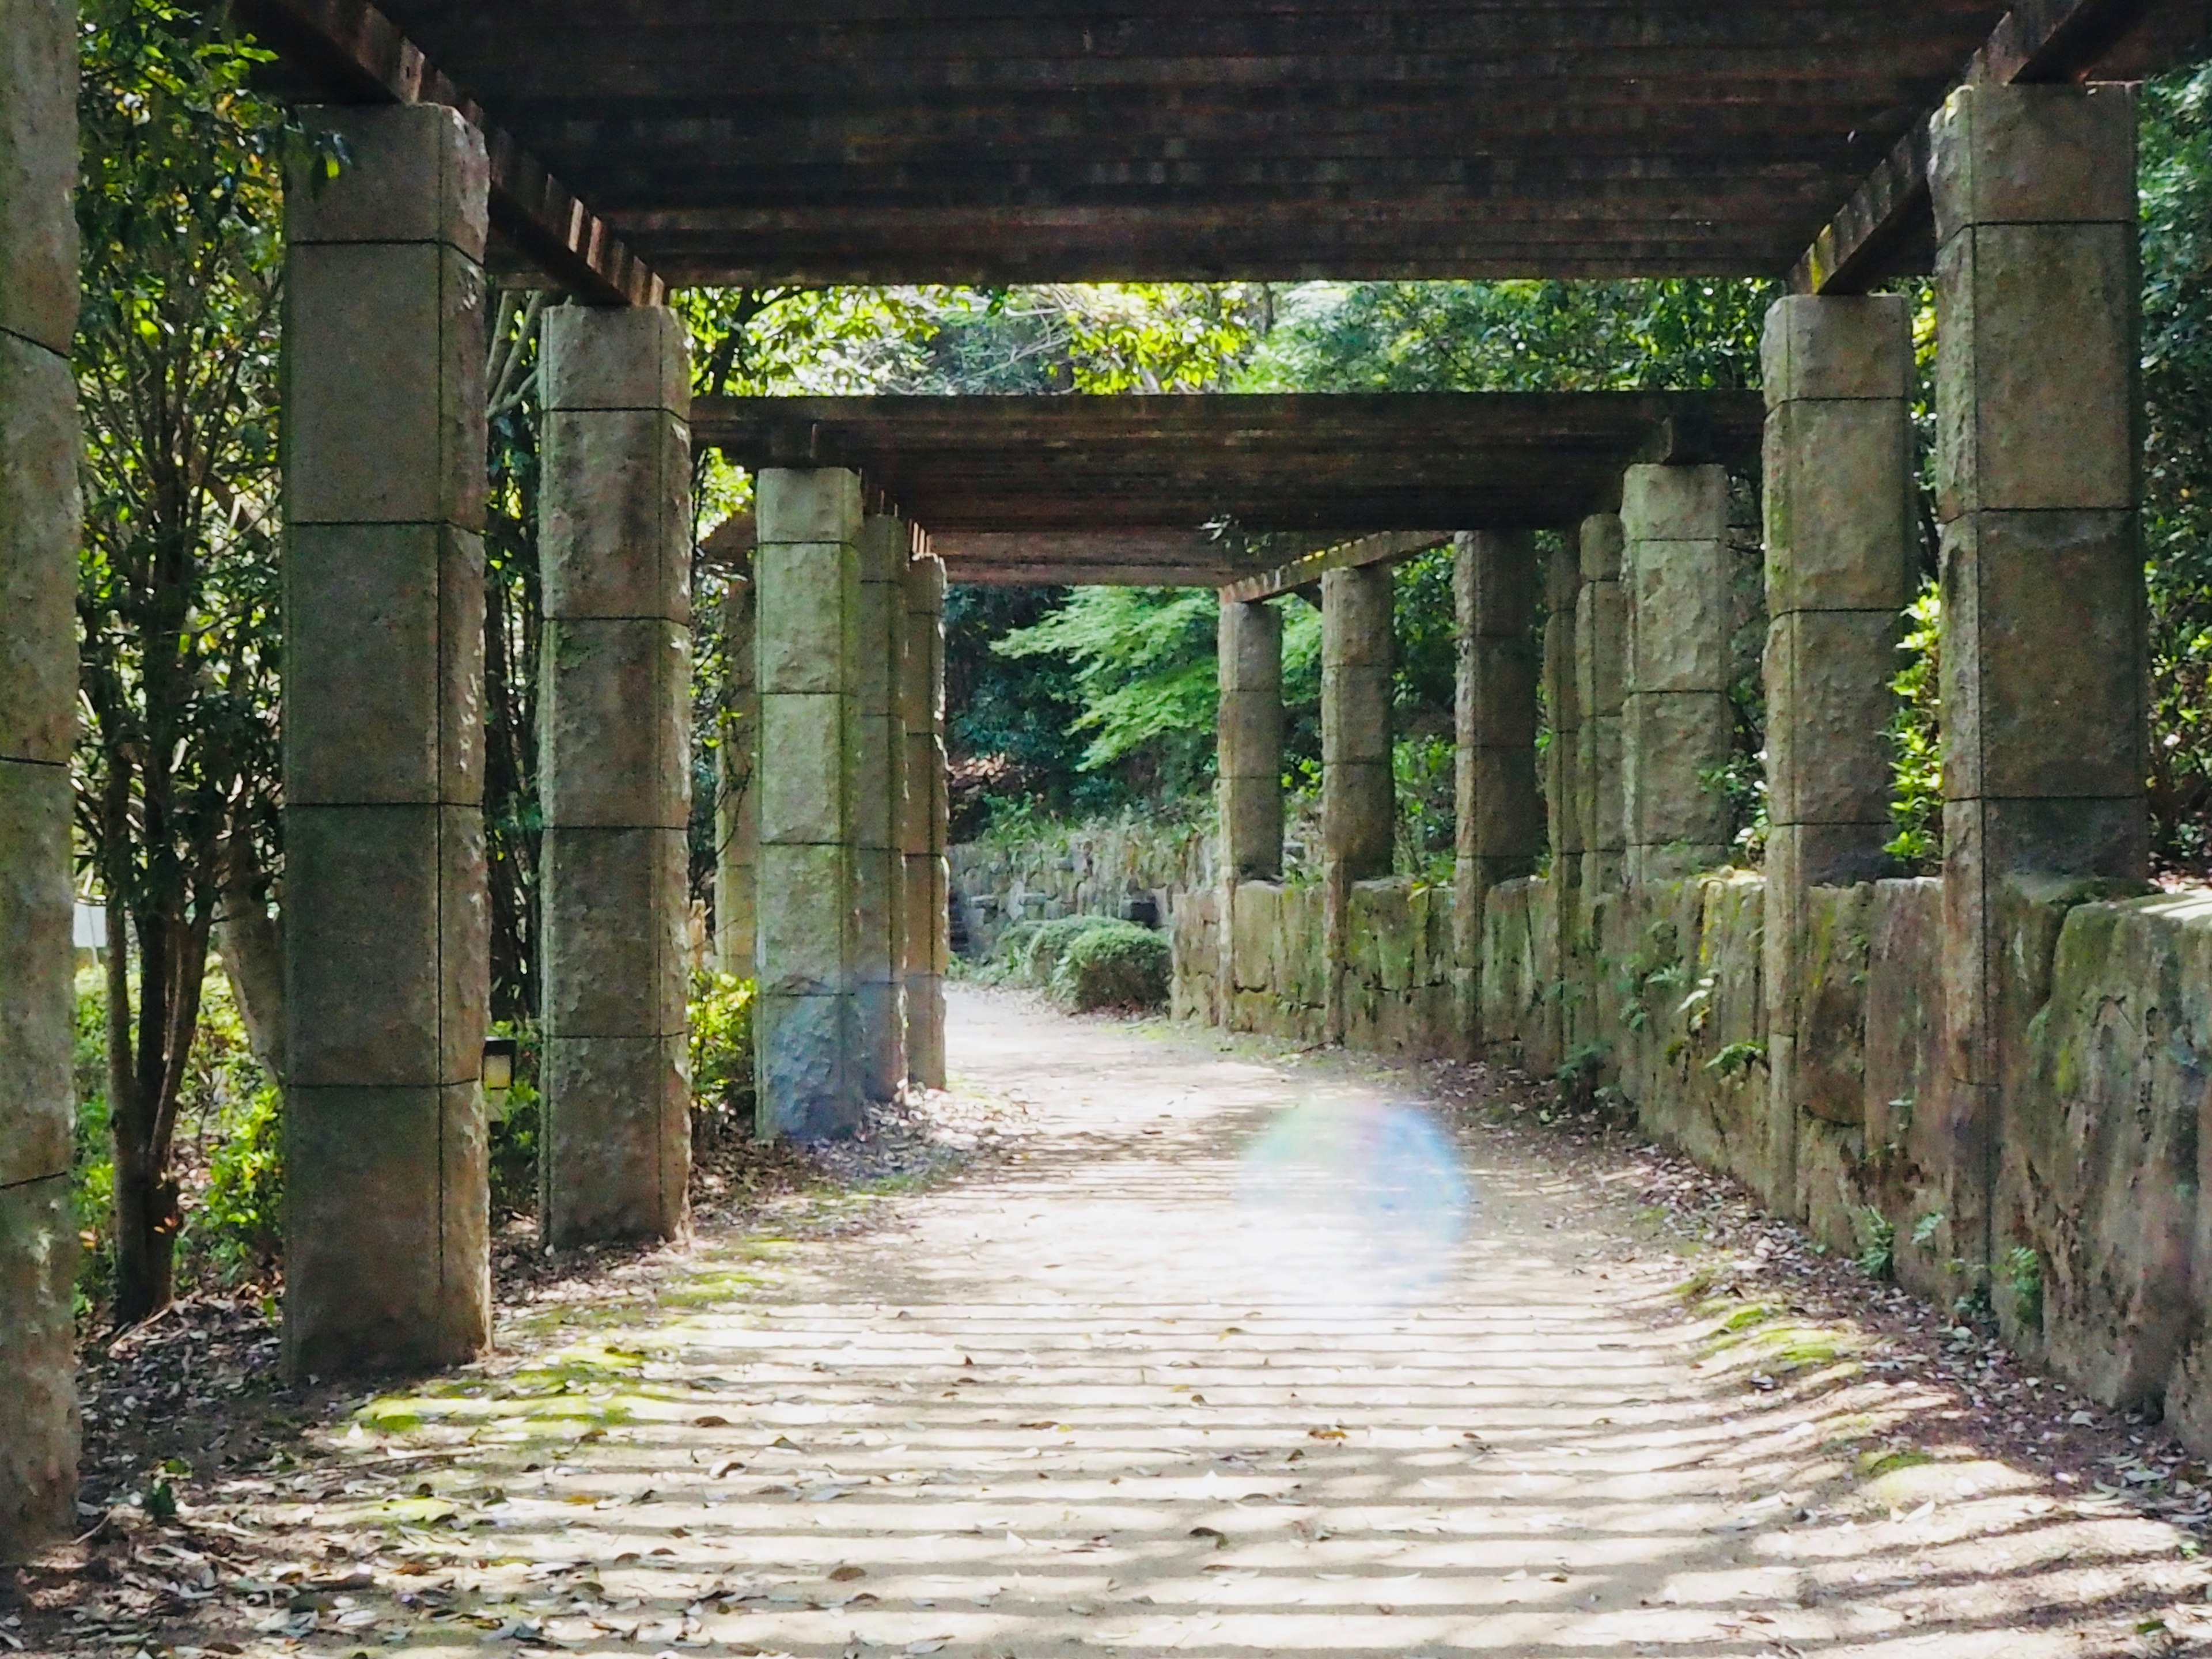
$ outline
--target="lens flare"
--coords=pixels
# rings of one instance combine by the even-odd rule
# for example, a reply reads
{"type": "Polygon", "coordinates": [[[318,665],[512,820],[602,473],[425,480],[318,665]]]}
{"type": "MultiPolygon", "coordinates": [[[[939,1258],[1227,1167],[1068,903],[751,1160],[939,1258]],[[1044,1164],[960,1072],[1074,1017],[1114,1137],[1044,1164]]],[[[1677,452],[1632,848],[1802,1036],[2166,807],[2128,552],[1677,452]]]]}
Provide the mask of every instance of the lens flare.
{"type": "Polygon", "coordinates": [[[1354,1098],[1317,1098],[1292,1108],[1252,1143],[1243,1154],[1237,1187],[1248,1269],[1276,1300],[1376,1307],[1401,1304],[1421,1295],[1449,1271],[1471,1197],[1455,1150],[1426,1112],[1416,1106],[1354,1098]]]}

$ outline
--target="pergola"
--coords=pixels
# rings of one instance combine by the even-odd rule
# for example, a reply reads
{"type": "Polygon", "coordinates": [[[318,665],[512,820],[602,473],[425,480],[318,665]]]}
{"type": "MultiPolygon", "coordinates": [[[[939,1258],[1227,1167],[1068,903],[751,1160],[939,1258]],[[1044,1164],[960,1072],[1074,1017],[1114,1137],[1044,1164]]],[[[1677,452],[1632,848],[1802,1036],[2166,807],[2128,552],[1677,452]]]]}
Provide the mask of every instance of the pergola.
{"type": "MultiPolygon", "coordinates": [[[[488,1338],[481,691],[483,332],[487,283],[542,288],[546,1237],[556,1243],[681,1231],[689,1168],[684,1012],[691,444],[719,442],[757,467],[757,552],[733,621],[758,739],[735,793],[756,950],[763,1121],[811,1133],[849,1126],[872,1094],[942,1074],[944,784],[940,611],[946,565],[977,577],[1239,581],[1223,607],[1224,915],[1279,859],[1279,641],[1267,595],[1307,584],[1206,555],[1224,516],[1255,532],[1459,532],[1461,850],[1455,947],[1462,992],[1479,974],[1487,885],[1528,869],[1550,813],[1562,1006],[1602,1003],[1573,963],[1589,920],[1720,854],[1706,775],[1728,757],[1728,583],[1734,567],[1723,460],[1742,455],[1743,399],[1047,400],[695,406],[672,284],[1786,276],[1794,292],[1768,320],[1765,461],[1773,1095],[1765,1198],[1799,1204],[1792,1022],[1806,892],[1878,868],[1887,824],[1884,720],[1898,609],[1910,596],[1911,341],[1901,301],[1860,296],[1897,273],[1936,271],[1943,332],[1937,378],[1947,637],[1944,1097],[1923,1108],[1964,1152],[1944,1206],[1961,1254],[1993,1261],[1994,1152],[2017,1033],[2003,1023],[2002,884],[2010,876],[2138,876],[2145,865],[2141,562],[2136,515],[2134,109],[2112,83],[2176,60],[2203,35],[2203,0],[1181,0],[1180,4],[979,6],[971,0],[239,0],[238,15],[276,52],[271,82],[345,140],[338,175],[289,204],[286,370],[287,1355],[324,1376],[471,1355],[488,1338]],[[1554,738],[1536,791],[1530,525],[1566,528],[1579,556],[1553,560],[1541,672],[1554,738]]],[[[74,731],[72,0],[14,0],[0,56],[0,1548],[69,1520],[75,1484],[70,1277],[70,751],[74,731]]],[[[1327,952],[1340,978],[1346,893],[1388,872],[1389,585],[1377,562],[1322,571],[1327,952]]]]}

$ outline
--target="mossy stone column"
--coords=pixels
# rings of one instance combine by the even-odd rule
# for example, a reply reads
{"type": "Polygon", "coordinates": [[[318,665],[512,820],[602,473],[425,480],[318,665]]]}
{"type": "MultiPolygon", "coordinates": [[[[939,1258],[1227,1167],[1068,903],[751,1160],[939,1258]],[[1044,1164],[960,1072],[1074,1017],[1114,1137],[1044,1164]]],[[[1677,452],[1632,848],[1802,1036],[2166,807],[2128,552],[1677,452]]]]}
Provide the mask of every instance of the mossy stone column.
{"type": "Polygon", "coordinates": [[[1847,1125],[1862,1121],[1863,1077],[1828,1072],[1829,1052],[1842,1046],[1810,1030],[1799,1046],[1810,889],[1873,881],[1887,872],[1891,766],[1886,738],[1903,609],[1911,599],[1917,526],[1909,404],[1913,377],[1910,309],[1903,297],[1791,297],[1770,309],[1764,333],[1765,587],[1770,619],[1765,659],[1769,814],[1764,944],[1771,1108],[1763,1199],[1779,1213],[1800,1213],[1796,1149],[1801,1114],[1847,1125]]]}
{"type": "Polygon", "coordinates": [[[1624,575],[1628,598],[1627,677],[1623,691],[1628,880],[1637,885],[1678,879],[1725,862],[1729,850],[1729,809],[1723,795],[1706,781],[1732,754],[1735,720],[1728,695],[1731,607],[1726,473],[1718,466],[1638,465],[1626,471],[1623,494],[1624,575]]]}
{"type": "Polygon", "coordinates": [[[540,672],[544,1065],[540,1163],[542,1238],[550,1249],[623,1238],[677,1237],[685,1227],[690,1158],[687,943],[689,896],[690,562],[690,372],[685,328],[671,310],[558,307],[545,313],[543,339],[544,436],[540,503],[544,622],[540,672]]]}
{"type": "Polygon", "coordinates": [[[76,1236],[69,1178],[73,1147],[70,750],[76,720],[75,592],[80,515],[76,474],[79,431],[68,356],[77,310],[77,238],[70,196],[77,174],[75,5],[48,0],[0,0],[0,1561],[16,1560],[75,1521],[79,1427],[74,1387],[76,1236]]]}
{"type": "Polygon", "coordinates": [[[924,550],[902,569],[907,612],[900,641],[900,703],[906,748],[902,777],[902,837],[905,884],[902,944],[908,1079],[918,1086],[941,1090],[946,1085],[944,983],[950,964],[948,836],[949,797],[945,732],[945,664],[943,624],[946,573],[941,561],[924,550]]]}
{"type": "Polygon", "coordinates": [[[1467,532],[1455,537],[1454,568],[1456,634],[1455,714],[1455,1021],[1461,1044],[1469,1054],[1480,1050],[1480,960],[1486,896],[1492,887],[1533,871],[1546,834],[1545,805],[1537,784],[1538,664],[1534,632],[1537,570],[1534,537],[1526,532],[1467,532]]]}
{"type": "Polygon", "coordinates": [[[488,1187],[481,1061],[489,997],[489,915],[482,807],[483,569],[486,158],[482,137],[447,106],[428,105],[306,111],[307,125],[342,135],[351,159],[336,179],[296,179],[288,191],[287,321],[284,367],[284,688],[287,1280],[284,1350],[293,1373],[330,1375],[459,1362],[489,1340],[488,1187]]]}
{"type": "Polygon", "coordinates": [[[1932,123],[1930,178],[1938,239],[1937,489],[1942,543],[1944,832],[1945,1137],[1960,1170],[1946,1206],[1948,1255],[1975,1264],[1989,1261],[2000,1105],[2011,1067],[2024,1060],[2026,1006],[2008,1006],[2003,968],[2009,915],[2026,884],[2139,880],[2148,872],[2145,596],[2138,522],[2140,301],[2135,97],[2123,85],[1961,88],[1932,123]]]}
{"type": "Polygon", "coordinates": [[[848,469],[768,469],[757,475],[757,665],[761,710],[756,1043],[757,1129],[762,1137],[811,1139],[848,1134],[860,1126],[864,1100],[855,1001],[854,790],[857,738],[861,479],[848,469]]]}
{"type": "Polygon", "coordinates": [[[1279,881],[1282,868],[1284,817],[1281,781],[1283,729],[1281,617],[1269,604],[1224,599],[1219,605],[1217,627],[1218,701],[1218,813],[1220,829],[1216,1018],[1224,1027],[1232,1024],[1236,991],[1235,913],[1239,883],[1279,881]]]}
{"type": "Polygon", "coordinates": [[[1583,819],[1581,889],[1584,911],[1604,894],[1618,891],[1624,881],[1626,836],[1623,725],[1624,672],[1627,651],[1627,601],[1621,579],[1624,551],[1624,528],[1618,514],[1592,514],[1580,527],[1575,654],[1579,726],[1577,743],[1577,789],[1583,819]]]}
{"type": "Polygon", "coordinates": [[[1392,870],[1395,818],[1392,748],[1392,700],[1395,659],[1393,578],[1387,565],[1332,570],[1322,577],[1322,826],[1324,880],[1325,1035],[1329,1042],[1343,1041],[1352,886],[1358,881],[1387,877],[1392,870]]]}
{"type": "Polygon", "coordinates": [[[896,1098],[907,1080],[906,1034],[900,972],[904,870],[899,818],[906,747],[897,690],[907,601],[902,575],[913,538],[908,523],[894,516],[874,514],[863,520],[860,540],[854,811],[855,1007],[860,1085],[868,1100],[887,1102],[896,1098]]]}
{"type": "MultiPolygon", "coordinates": [[[[1580,930],[1582,859],[1587,845],[1588,808],[1580,761],[1582,714],[1576,643],[1581,587],[1580,530],[1577,525],[1561,532],[1561,545],[1546,561],[1547,614],[1541,644],[1542,693],[1550,738],[1542,758],[1547,839],[1551,853],[1549,879],[1553,905],[1555,960],[1561,978],[1568,976],[1573,942],[1580,930]]],[[[1565,1002],[1560,1003],[1562,1052],[1569,1040],[1565,1002]]]]}
{"type": "Polygon", "coordinates": [[[739,978],[750,979],[756,969],[757,811],[755,782],[758,764],[759,708],[755,630],[756,589],[750,558],[744,571],[732,574],[722,602],[726,704],[718,756],[720,794],[717,804],[715,915],[718,971],[739,978]]]}

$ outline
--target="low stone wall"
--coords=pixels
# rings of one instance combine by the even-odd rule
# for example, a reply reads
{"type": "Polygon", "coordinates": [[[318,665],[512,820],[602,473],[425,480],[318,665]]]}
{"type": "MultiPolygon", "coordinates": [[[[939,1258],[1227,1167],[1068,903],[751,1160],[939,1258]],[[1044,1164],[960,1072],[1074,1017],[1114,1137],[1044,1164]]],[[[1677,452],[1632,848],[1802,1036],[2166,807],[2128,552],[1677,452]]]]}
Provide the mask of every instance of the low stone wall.
{"type": "MultiPolygon", "coordinates": [[[[1479,984],[1481,1048],[1489,1058],[1607,1091],[1651,1134],[1743,1181],[1838,1253],[1887,1255],[1898,1280],[1941,1305],[1985,1298],[2014,1344],[2105,1404],[2160,1410],[2193,1447],[2212,1450],[2212,892],[2115,900],[2094,884],[2013,884],[1999,896],[2008,945],[1993,1048],[2006,1058],[1994,1121],[1977,1131],[1942,1075],[1942,883],[1894,879],[1810,892],[1793,1103],[1778,1108],[1772,1086],[1764,955],[1766,884],[1757,873],[1723,872],[1606,898],[1578,915],[1562,971],[1553,890],[1541,878],[1507,882],[1486,896],[1479,984]]],[[[1453,896],[1393,880],[1360,884],[1351,905],[1346,994],[1347,1046],[1373,1051],[1443,1055],[1464,1051],[1451,997],[1453,896]]],[[[1308,1043],[1320,1039],[1326,984],[1320,890],[1249,884],[1236,889],[1231,1024],[1308,1043]]],[[[1176,1012],[1183,1018],[1215,1018],[1221,958],[1218,895],[1199,890],[1175,904],[1176,1012]]]]}
{"type": "Polygon", "coordinates": [[[1181,895],[1207,890],[1212,881],[1211,830],[1204,824],[1165,828],[1134,820],[1060,828],[1020,844],[988,840],[949,848],[951,896],[963,954],[980,957],[993,954],[1005,929],[1015,923],[1075,915],[1125,915],[1132,899],[1150,899],[1158,926],[1169,927],[1181,895]]]}

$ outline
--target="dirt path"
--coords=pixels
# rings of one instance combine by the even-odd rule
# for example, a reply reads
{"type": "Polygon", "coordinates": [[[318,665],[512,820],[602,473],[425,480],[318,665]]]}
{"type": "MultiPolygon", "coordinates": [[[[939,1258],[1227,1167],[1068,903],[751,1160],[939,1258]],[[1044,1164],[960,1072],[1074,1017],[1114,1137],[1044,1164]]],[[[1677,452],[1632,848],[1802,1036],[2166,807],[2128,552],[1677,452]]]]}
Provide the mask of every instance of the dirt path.
{"type": "Polygon", "coordinates": [[[1691,1273],[1610,1152],[1569,1168],[1540,1140],[1445,1116],[1472,1198],[1463,1238],[1443,1243],[1437,1208],[1450,1190],[1380,1091],[1412,1085],[1346,1059],[1301,1060],[1158,1026],[1065,1021],[1006,994],[955,988],[951,1027],[957,1088],[1018,1102],[1027,1130],[1006,1158],[789,1240],[714,1235],[640,1265],[628,1303],[535,1310],[504,1331],[502,1358],[338,1421],[313,1466],[228,1482],[175,1560],[179,1582],[198,1572],[258,1601],[216,1652],[307,1652],[1074,1656],[1091,1650],[1207,1655],[2065,1655],[2191,1652],[2205,1576],[2172,1530],[1947,1438],[1944,1391],[1863,1332],[1738,1297],[1695,1306],[1677,1288],[1691,1273]],[[1294,1156],[1256,1189],[1239,1153],[1268,1133],[1294,1156]],[[289,1550],[236,1578],[223,1539],[289,1550]]]}

